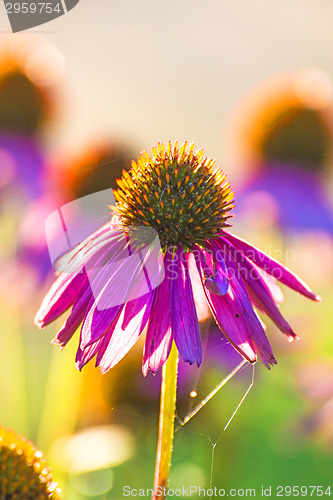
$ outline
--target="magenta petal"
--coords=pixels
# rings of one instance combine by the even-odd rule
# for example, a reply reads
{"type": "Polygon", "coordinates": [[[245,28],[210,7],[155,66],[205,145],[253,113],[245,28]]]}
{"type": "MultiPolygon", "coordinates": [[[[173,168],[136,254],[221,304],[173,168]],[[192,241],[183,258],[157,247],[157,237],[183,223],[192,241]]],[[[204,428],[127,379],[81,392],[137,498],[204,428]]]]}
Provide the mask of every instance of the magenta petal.
{"type": "Polygon", "coordinates": [[[274,277],[279,281],[287,286],[312,300],[319,302],[322,301],[320,297],[312,292],[310,288],[298,277],[284,266],[274,259],[245,241],[227,232],[223,231],[220,235],[224,237],[230,242],[247,257],[263,270],[274,277]]]}
{"type": "Polygon", "coordinates": [[[273,296],[267,284],[263,279],[261,273],[259,273],[256,266],[231,244],[221,239],[220,242],[226,249],[228,253],[232,255],[233,259],[237,266],[235,269],[235,273],[239,272],[247,286],[251,299],[256,307],[267,314],[283,333],[285,333],[290,339],[297,338],[291,327],[281,313],[277,305],[275,304],[273,296]]]}
{"type": "Polygon", "coordinates": [[[242,278],[237,279],[237,267],[229,255],[225,254],[226,263],[230,271],[230,282],[242,308],[245,316],[250,328],[251,339],[256,352],[269,369],[270,364],[276,364],[276,362],[271,346],[264,330],[263,325],[253,308],[248,294],[244,286],[242,286],[242,278]]]}
{"type": "Polygon", "coordinates": [[[89,304],[87,313],[83,321],[80,338],[80,348],[84,349],[89,345],[97,341],[106,331],[118,317],[124,305],[122,304],[100,310],[98,299],[101,295],[96,296],[97,291],[101,289],[100,294],[103,293],[108,286],[112,277],[109,276],[109,266],[101,267],[102,268],[96,267],[94,275],[91,273],[89,274],[92,292],[95,292],[95,296],[93,293],[89,304]]]}
{"type": "Polygon", "coordinates": [[[170,275],[171,251],[167,250],[164,261],[165,271],[165,276],[164,280],[159,286],[156,291],[148,326],[143,356],[143,365],[142,369],[145,377],[150,369],[155,374],[165,362],[169,355],[172,343],[170,315],[170,294],[171,284],[170,275]]]}
{"type": "Polygon", "coordinates": [[[234,291],[234,283],[230,281],[230,285],[227,294],[220,296],[210,292],[204,285],[204,279],[205,281],[203,262],[208,260],[209,256],[196,246],[195,257],[205,293],[213,315],[218,325],[228,340],[240,354],[252,363],[256,361],[256,353],[251,338],[251,332],[242,306],[237,296],[238,288],[234,291]]]}
{"type": "Polygon", "coordinates": [[[58,260],[56,266],[59,271],[69,273],[77,273],[82,272],[83,268],[86,267],[91,268],[99,258],[101,254],[105,254],[106,250],[109,254],[109,259],[116,255],[118,247],[125,234],[124,230],[118,230],[116,231],[111,228],[110,223],[103,226],[77,246],[73,250],[66,254],[58,260]]]}
{"type": "Polygon", "coordinates": [[[109,342],[103,353],[99,350],[97,357],[96,363],[100,368],[102,373],[104,373],[117,364],[127,353],[135,343],[142,332],[146,325],[151,311],[151,307],[154,295],[154,292],[151,293],[127,303],[115,324],[111,327],[112,334],[109,342]],[[123,328],[125,317],[127,326],[123,328]]]}
{"type": "Polygon", "coordinates": [[[229,285],[229,281],[227,277],[217,265],[217,267],[216,272],[214,277],[214,281],[215,281],[218,287],[221,296],[228,292],[229,285]]]}
{"type": "Polygon", "coordinates": [[[35,317],[35,323],[40,329],[54,320],[67,310],[73,303],[79,288],[85,285],[88,286],[88,281],[86,275],[83,273],[78,274],[62,273],[51,287],[44,299],[35,317]]]}
{"type": "Polygon", "coordinates": [[[81,370],[84,366],[86,364],[99,352],[103,349],[103,344],[107,345],[107,343],[112,333],[106,333],[105,335],[93,344],[89,345],[84,349],[78,348],[76,356],[75,364],[78,370],[81,370]]]}
{"type": "MultiPolygon", "coordinates": [[[[145,275],[142,271],[142,263],[138,260],[132,260],[129,265],[126,258],[128,255],[127,251],[120,254],[122,259],[116,260],[112,266],[109,264],[95,271],[95,277],[90,273],[90,279],[91,285],[94,295],[89,311],[84,321],[82,326],[80,347],[83,349],[90,344],[94,343],[111,326],[113,322],[117,321],[123,308],[126,307],[128,311],[132,303],[131,296],[138,297],[143,297],[147,294],[142,292],[148,289],[147,281],[145,275]]],[[[131,321],[131,315],[125,312],[123,330],[127,327],[126,321],[131,321]]]]}
{"type": "Polygon", "coordinates": [[[117,306],[100,311],[97,309],[96,302],[92,299],[89,309],[88,313],[84,319],[81,331],[81,337],[80,348],[83,349],[89,345],[95,342],[109,329],[113,322],[117,320],[122,309],[124,305],[117,306]]]}
{"type": "Polygon", "coordinates": [[[172,334],[179,352],[183,360],[191,364],[196,361],[198,366],[202,363],[202,353],[198,321],[195,308],[190,278],[184,250],[181,244],[177,248],[170,265],[171,269],[171,275],[169,279],[171,280],[170,301],[170,314],[172,334]]]}
{"type": "MultiPolygon", "coordinates": [[[[132,278],[128,298],[128,308],[130,308],[132,303],[135,304],[134,299],[144,296],[151,292],[155,295],[156,284],[161,283],[164,276],[164,265],[163,260],[159,259],[158,260],[159,248],[154,248],[148,252],[144,249],[140,251],[141,257],[140,262],[132,278]]],[[[121,328],[126,329],[131,316],[130,314],[126,314],[121,328]]]]}
{"type": "MultiPolygon", "coordinates": [[[[103,255],[103,261],[99,260],[94,268],[88,274],[93,296],[89,305],[89,311],[84,319],[81,331],[81,337],[80,348],[84,349],[89,345],[97,341],[111,326],[113,322],[117,320],[125,303],[131,287],[133,287],[133,276],[127,276],[122,273],[122,269],[126,266],[126,259],[121,259],[119,264],[117,258],[112,266],[112,262],[106,263],[103,255]],[[122,297],[122,302],[118,303],[117,296],[119,299],[119,286],[121,286],[126,296],[122,297]],[[118,283],[122,276],[122,286],[118,283]],[[115,274],[117,274],[117,278],[115,280],[115,274]],[[112,306],[115,302],[117,304],[112,306]]],[[[118,255],[123,257],[128,255],[127,250],[125,254],[123,249],[118,255]]]]}
{"type": "Polygon", "coordinates": [[[224,295],[228,292],[229,284],[228,271],[221,251],[213,245],[212,249],[213,253],[213,270],[215,270],[214,275],[214,284],[216,284],[217,290],[209,283],[207,278],[205,284],[210,291],[219,295],[224,295]]]}
{"type": "Polygon", "coordinates": [[[255,268],[268,288],[271,295],[273,299],[276,304],[282,304],[284,301],[284,296],[282,291],[276,279],[272,276],[268,274],[262,269],[251,261],[250,261],[252,266],[255,268]]]}
{"type": "Polygon", "coordinates": [[[124,245],[124,236],[121,237],[123,241],[119,241],[119,233],[116,237],[114,233],[106,239],[106,234],[110,235],[110,229],[105,229],[98,234],[98,239],[102,240],[99,251],[92,245],[87,242],[77,247],[72,252],[72,257],[65,256],[68,260],[66,265],[63,263],[63,271],[59,276],[46,295],[35,318],[35,324],[41,328],[50,323],[68,309],[73,303],[79,288],[85,284],[88,288],[89,282],[93,284],[93,277],[98,274],[103,264],[111,259],[116,257],[120,250],[124,245]],[[84,272],[85,268],[84,265],[89,265],[89,276],[84,272]],[[110,244],[110,239],[112,239],[112,244],[110,244]]]}
{"type": "Polygon", "coordinates": [[[275,358],[269,341],[266,335],[264,328],[255,311],[252,308],[253,315],[249,316],[248,319],[251,329],[251,338],[256,352],[264,364],[270,369],[270,365],[278,364],[275,358]]]}
{"type": "Polygon", "coordinates": [[[124,248],[115,259],[109,261],[99,268],[95,268],[88,272],[88,276],[95,299],[97,309],[102,310],[123,304],[130,300],[144,295],[149,292],[149,286],[147,280],[137,278],[145,275],[142,270],[143,265],[139,251],[133,255],[129,255],[128,248],[124,248]],[[138,282],[142,286],[138,291],[138,282]]]}
{"type": "Polygon", "coordinates": [[[84,317],[86,313],[87,307],[90,301],[91,297],[91,292],[89,288],[87,288],[79,294],[74,303],[72,309],[70,316],[68,317],[55,337],[52,341],[52,343],[64,347],[71,338],[82,322],[84,317]]]}

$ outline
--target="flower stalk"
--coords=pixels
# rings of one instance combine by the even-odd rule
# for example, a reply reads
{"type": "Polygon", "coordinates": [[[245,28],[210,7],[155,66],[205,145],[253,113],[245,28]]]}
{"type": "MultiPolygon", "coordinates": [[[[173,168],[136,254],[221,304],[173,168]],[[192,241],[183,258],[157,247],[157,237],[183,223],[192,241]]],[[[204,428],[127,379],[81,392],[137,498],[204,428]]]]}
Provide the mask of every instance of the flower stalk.
{"type": "Polygon", "coordinates": [[[152,500],[165,500],[166,494],[168,484],[174,436],[174,425],[176,405],[177,380],[178,368],[178,351],[174,342],[173,343],[169,357],[162,369],[161,395],[160,404],[159,426],[158,439],[153,495],[152,500]]]}

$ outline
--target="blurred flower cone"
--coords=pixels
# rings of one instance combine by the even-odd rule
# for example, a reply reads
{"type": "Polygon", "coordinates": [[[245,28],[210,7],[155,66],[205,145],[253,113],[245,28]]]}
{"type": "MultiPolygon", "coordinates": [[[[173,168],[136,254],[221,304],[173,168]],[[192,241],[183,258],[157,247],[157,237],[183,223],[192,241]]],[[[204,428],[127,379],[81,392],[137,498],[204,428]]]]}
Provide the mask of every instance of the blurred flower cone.
{"type": "Polygon", "coordinates": [[[22,436],[18,436],[14,431],[0,427],[0,499],[42,500],[47,499],[57,500],[62,498],[61,491],[56,482],[53,481],[51,470],[47,465],[46,460],[41,452],[37,450],[33,443],[22,436]]]}

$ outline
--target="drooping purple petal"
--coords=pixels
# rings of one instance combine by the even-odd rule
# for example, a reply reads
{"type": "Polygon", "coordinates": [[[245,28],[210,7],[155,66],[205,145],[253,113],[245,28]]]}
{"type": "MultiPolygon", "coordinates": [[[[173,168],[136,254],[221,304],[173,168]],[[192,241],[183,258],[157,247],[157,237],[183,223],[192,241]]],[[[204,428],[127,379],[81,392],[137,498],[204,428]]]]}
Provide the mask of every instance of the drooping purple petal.
{"type": "Polygon", "coordinates": [[[263,279],[256,266],[243,254],[227,241],[221,237],[218,241],[228,254],[236,264],[235,273],[239,273],[246,285],[252,301],[257,308],[267,314],[283,333],[287,335],[290,340],[297,338],[297,335],[293,332],[292,328],[282,315],[278,307],[274,301],[274,298],[267,284],[263,279]]]}
{"type": "Polygon", "coordinates": [[[241,277],[237,278],[237,267],[232,258],[225,252],[225,258],[226,264],[231,272],[229,273],[231,285],[233,288],[238,299],[250,328],[251,339],[256,352],[269,369],[270,364],[277,364],[270,344],[265,332],[263,323],[261,322],[253,308],[248,294],[245,287],[241,285],[243,281],[241,277]]]}
{"type": "Polygon", "coordinates": [[[87,277],[84,273],[76,274],[64,273],[59,276],[50,289],[43,300],[34,320],[35,324],[40,328],[42,328],[53,321],[66,311],[73,303],[80,287],[84,286],[88,286],[88,281],[87,277]]]}
{"type": "MultiPolygon", "coordinates": [[[[93,268],[87,274],[89,279],[89,283],[87,287],[87,291],[83,297],[88,299],[85,303],[85,310],[80,313],[80,317],[83,324],[81,331],[81,342],[83,342],[82,349],[84,349],[88,343],[92,343],[100,337],[110,325],[110,324],[114,318],[110,318],[112,313],[114,313],[114,317],[119,313],[119,306],[112,311],[108,310],[100,312],[108,314],[107,321],[104,321],[103,327],[97,321],[93,321],[93,314],[96,309],[96,302],[94,296],[94,292],[96,287],[96,283],[106,279],[108,268],[104,265],[108,258],[109,259],[115,258],[119,252],[119,244],[115,246],[111,244],[112,252],[110,256],[109,250],[104,248],[104,253],[99,253],[99,258],[95,260],[93,268]]],[[[67,326],[74,329],[74,324],[79,325],[79,319],[70,317],[75,313],[75,302],[71,314],[64,326],[66,330],[67,326]],[[73,321],[75,323],[71,326],[73,321]]],[[[82,305],[82,300],[78,303],[82,305]]],[[[78,300],[80,297],[80,293],[77,298],[78,300]]],[[[66,332],[62,332],[63,336],[66,332]]],[[[121,242],[121,248],[123,247],[121,242]]]]}
{"type": "Polygon", "coordinates": [[[280,263],[257,248],[251,245],[244,240],[225,231],[221,231],[220,235],[227,239],[233,245],[247,257],[263,270],[274,277],[279,281],[290,288],[312,300],[319,302],[322,301],[320,297],[312,292],[308,285],[288,269],[280,263]]]}
{"type": "MultiPolygon", "coordinates": [[[[164,269],[165,265],[163,261],[163,255],[158,244],[158,246],[150,246],[147,248],[140,248],[133,255],[139,254],[139,264],[136,268],[131,280],[131,284],[126,302],[131,302],[137,298],[148,294],[156,289],[156,285],[162,282],[164,277],[165,271],[164,269]]],[[[130,318],[130,314],[124,317],[123,328],[125,329],[130,318]]]]}
{"type": "Polygon", "coordinates": [[[215,272],[214,280],[217,284],[220,295],[224,295],[228,290],[229,286],[229,282],[228,278],[217,265],[216,274],[215,272]]]}
{"type": "Polygon", "coordinates": [[[205,283],[206,287],[213,293],[220,295],[224,295],[227,293],[229,286],[228,270],[225,263],[222,253],[218,248],[212,246],[213,260],[213,284],[209,278],[206,278],[205,283]]]}
{"type": "MultiPolygon", "coordinates": [[[[81,333],[81,342],[80,347],[83,349],[90,344],[96,342],[119,316],[124,305],[139,297],[144,296],[149,292],[149,284],[146,276],[142,269],[143,265],[141,253],[135,253],[130,256],[128,254],[128,247],[126,246],[117,256],[113,261],[107,263],[100,269],[93,269],[94,273],[88,273],[94,297],[89,307],[89,311],[83,322],[81,333]]],[[[131,316],[126,314],[124,317],[124,322],[123,329],[126,329],[126,322],[131,316]]]]}
{"type": "Polygon", "coordinates": [[[145,327],[147,323],[151,310],[154,294],[154,290],[153,292],[129,302],[125,305],[117,321],[112,328],[111,337],[105,349],[99,351],[97,355],[96,364],[101,369],[101,373],[105,373],[119,362],[127,353],[135,343],[145,327]],[[123,326],[125,317],[127,325],[125,329],[123,326]]]}
{"type": "Polygon", "coordinates": [[[183,360],[191,364],[196,361],[198,366],[202,363],[202,354],[200,337],[198,321],[195,308],[189,273],[184,251],[182,245],[178,245],[170,264],[171,274],[169,278],[171,280],[170,295],[170,314],[172,334],[179,352],[183,360]]]}
{"type": "Polygon", "coordinates": [[[103,261],[98,263],[92,271],[88,273],[92,292],[91,300],[88,306],[86,315],[83,321],[80,338],[80,348],[84,350],[87,346],[96,342],[106,331],[118,317],[124,305],[121,303],[114,306],[107,307],[100,309],[98,299],[102,293],[108,293],[107,286],[113,286],[112,279],[112,274],[110,277],[110,268],[103,258],[103,261]]]}
{"type": "Polygon", "coordinates": [[[109,223],[100,228],[89,237],[75,247],[75,248],[58,259],[56,263],[56,267],[58,271],[68,273],[77,273],[82,272],[84,267],[91,268],[100,257],[101,253],[109,252],[110,258],[117,253],[117,246],[124,238],[125,230],[113,230],[109,223]]]}
{"type": "Polygon", "coordinates": [[[143,363],[142,370],[145,377],[150,369],[155,374],[165,362],[169,355],[172,343],[170,312],[170,303],[171,279],[170,271],[171,267],[172,251],[167,249],[164,260],[165,274],[164,280],[156,290],[148,325],[143,356],[143,363]]]}
{"type": "Polygon", "coordinates": [[[210,311],[208,303],[201,283],[201,279],[197,268],[194,256],[192,252],[187,252],[186,256],[192,287],[193,294],[197,315],[199,322],[206,320],[210,315],[210,311]]]}
{"type": "Polygon", "coordinates": [[[35,323],[40,329],[54,320],[66,311],[73,303],[78,291],[83,285],[88,286],[93,277],[99,272],[99,266],[102,266],[104,262],[116,257],[123,247],[123,243],[119,240],[121,236],[112,234],[112,242],[110,243],[108,236],[105,240],[106,235],[110,235],[110,231],[108,227],[103,226],[98,234],[96,238],[100,238],[102,242],[98,252],[93,244],[86,240],[83,251],[81,245],[72,251],[73,257],[67,259],[67,265],[63,264],[63,270],[46,295],[35,317],[35,323]],[[89,269],[88,274],[84,271],[89,269]],[[88,265],[87,269],[83,266],[88,265]]]}
{"type": "Polygon", "coordinates": [[[82,349],[79,346],[76,354],[75,365],[78,370],[82,370],[85,364],[87,364],[102,348],[105,343],[106,346],[111,336],[111,332],[107,332],[106,334],[94,343],[82,349]]]}
{"type": "Polygon", "coordinates": [[[87,308],[89,303],[91,299],[91,291],[89,287],[85,288],[82,287],[78,294],[78,295],[74,302],[70,315],[64,323],[61,328],[52,341],[53,344],[60,345],[60,347],[64,347],[71,338],[82,322],[86,313],[87,308]]]}
{"type": "Polygon", "coordinates": [[[97,309],[101,310],[110,308],[125,303],[130,300],[148,293],[150,289],[142,269],[143,267],[142,257],[139,251],[129,255],[129,249],[126,245],[117,255],[116,257],[108,262],[104,263],[103,268],[99,270],[93,269],[91,273],[87,271],[95,299],[97,309]],[[138,290],[137,278],[141,274],[139,282],[142,286],[138,290]],[[135,297],[134,290],[137,292],[135,297]]]}
{"type": "Polygon", "coordinates": [[[252,266],[256,269],[264,282],[268,288],[272,296],[275,303],[278,304],[282,304],[284,301],[284,296],[282,291],[276,279],[272,276],[267,273],[262,269],[251,261],[250,261],[252,266]]]}
{"type": "Polygon", "coordinates": [[[84,349],[88,346],[96,342],[110,327],[118,318],[124,306],[122,304],[106,309],[99,311],[96,305],[94,298],[92,298],[88,308],[88,312],[84,318],[81,331],[81,337],[80,348],[84,349]]]}
{"type": "Polygon", "coordinates": [[[242,356],[252,363],[257,360],[255,349],[252,342],[250,329],[242,306],[238,298],[237,294],[239,286],[235,290],[231,281],[228,291],[225,295],[217,295],[209,291],[205,285],[205,274],[204,272],[205,264],[210,257],[208,253],[196,246],[195,257],[199,273],[201,277],[203,287],[213,315],[218,325],[229,341],[242,356]]]}

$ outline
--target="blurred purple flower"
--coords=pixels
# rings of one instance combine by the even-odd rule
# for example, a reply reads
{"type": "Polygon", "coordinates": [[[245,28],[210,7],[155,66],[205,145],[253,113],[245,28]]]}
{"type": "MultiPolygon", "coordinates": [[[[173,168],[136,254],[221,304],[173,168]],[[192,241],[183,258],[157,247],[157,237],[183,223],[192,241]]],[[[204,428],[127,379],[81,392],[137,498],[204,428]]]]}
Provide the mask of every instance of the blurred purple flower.
{"type": "Polygon", "coordinates": [[[61,203],[60,198],[50,193],[46,193],[29,204],[22,217],[18,233],[18,241],[17,258],[20,263],[28,266],[35,270],[38,284],[43,283],[50,272],[53,269],[48,248],[45,231],[45,221],[48,215],[54,211],[61,203]]]}
{"type": "Polygon", "coordinates": [[[333,206],[332,201],[329,197],[321,180],[316,171],[308,170],[302,167],[291,164],[271,164],[251,178],[243,187],[238,190],[237,200],[237,215],[248,217],[252,217],[255,212],[261,214],[270,211],[274,221],[286,232],[291,233],[312,230],[323,230],[333,236],[333,206]]]}
{"type": "Polygon", "coordinates": [[[35,140],[27,136],[16,134],[2,133],[0,135],[0,193],[3,191],[8,191],[22,204],[35,199],[43,193],[43,185],[44,179],[45,161],[35,140]]]}
{"type": "Polygon", "coordinates": [[[269,316],[290,340],[297,338],[291,327],[281,314],[277,305],[281,298],[281,292],[275,279],[312,300],[321,301],[305,283],[278,262],[251,245],[226,231],[233,201],[233,194],[221,170],[212,171],[213,161],[203,157],[203,150],[193,153],[193,146],[186,153],[186,143],[179,149],[169,144],[167,148],[160,144],[151,157],[145,151],[118,182],[119,188],[114,192],[117,202],[117,215],[74,250],[65,260],[63,270],[45,298],[35,318],[35,323],[42,328],[57,318],[71,306],[71,313],[52,342],[64,347],[82,322],[76,365],[79,370],[96,355],[96,364],[104,373],[121,360],[137,340],[143,330],[147,327],[143,358],[143,373],[156,372],[167,360],[173,339],[182,358],[185,362],[201,364],[202,352],[198,321],[191,283],[193,274],[198,272],[206,298],[216,322],[228,340],[241,355],[250,362],[256,362],[257,354],[268,367],[276,362],[262,322],[254,311],[254,306],[269,316]],[[145,227],[157,232],[161,246],[152,243],[151,233],[145,241],[145,227]],[[194,257],[196,266],[191,265],[194,257]]]}

